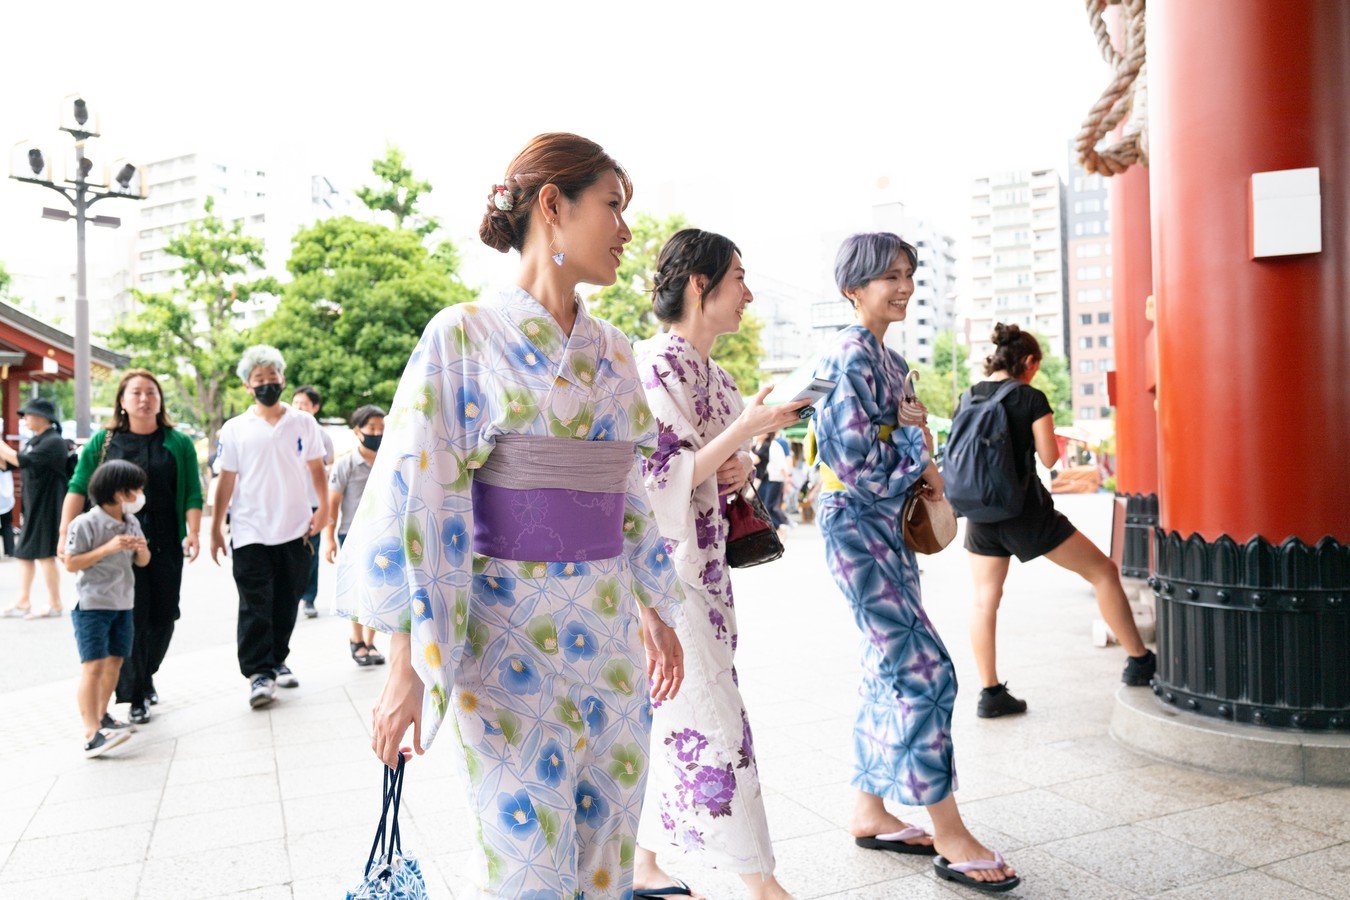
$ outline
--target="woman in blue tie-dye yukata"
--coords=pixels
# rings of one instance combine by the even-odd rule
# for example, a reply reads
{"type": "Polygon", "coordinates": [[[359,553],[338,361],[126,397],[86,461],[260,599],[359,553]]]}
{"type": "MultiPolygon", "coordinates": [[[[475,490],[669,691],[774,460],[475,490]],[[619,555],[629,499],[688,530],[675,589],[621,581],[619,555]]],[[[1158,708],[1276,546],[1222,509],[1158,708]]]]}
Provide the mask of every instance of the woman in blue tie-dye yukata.
{"type": "Polygon", "coordinates": [[[931,442],[922,405],[904,396],[908,367],[900,355],[883,344],[887,327],[904,319],[918,261],[915,249],[892,233],[858,234],[844,241],[835,264],[838,289],[856,308],[859,324],[843,329],[824,353],[815,373],[838,384],[818,405],[815,431],[821,464],[820,527],[825,540],[827,562],[863,633],[863,679],[854,737],[856,769],[852,784],[859,789],[849,827],[861,847],[905,853],[935,854],[939,875],[984,890],[1007,890],[1016,884],[1014,871],[970,834],[958,813],[953,793],[957,786],[950,726],[956,687],[954,666],[922,606],[917,561],[902,536],[901,509],[914,490],[941,496],[942,479],[930,458],[931,442]],[[884,800],[927,808],[935,828],[932,836],[885,811],[884,800]]]}
{"type": "Polygon", "coordinates": [[[652,699],[674,697],[683,673],[681,650],[672,628],[656,613],[679,600],[679,586],[647,503],[640,462],[655,449],[656,432],[628,340],[615,327],[589,316],[574,293],[577,283],[612,284],[629,231],[621,216],[631,191],[626,174],[597,145],[575,135],[546,134],[528,144],[491,195],[480,235],[494,249],[522,251],[519,283],[492,298],[445,309],[432,320],[408,362],[387,421],[382,447],[339,560],[338,607],[364,624],[392,633],[390,677],[375,711],[372,746],[385,764],[395,764],[408,726],[428,746],[446,716],[467,783],[477,854],[470,877],[483,896],[519,898],[625,897],[630,890],[637,824],[644,794],[652,699]]]}

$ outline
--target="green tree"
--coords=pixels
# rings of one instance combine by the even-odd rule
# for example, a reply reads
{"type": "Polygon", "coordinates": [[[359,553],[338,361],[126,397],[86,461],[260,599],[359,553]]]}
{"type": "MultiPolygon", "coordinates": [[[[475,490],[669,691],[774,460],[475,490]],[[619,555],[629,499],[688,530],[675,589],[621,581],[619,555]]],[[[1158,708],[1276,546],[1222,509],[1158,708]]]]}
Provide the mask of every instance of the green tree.
{"type": "Polygon", "coordinates": [[[288,363],[287,382],[294,386],[310,382],[323,391],[327,413],[343,417],[362,404],[375,403],[388,408],[407,360],[430,319],[442,308],[472,299],[474,294],[457,276],[458,254],[447,242],[431,254],[414,231],[394,229],[345,217],[323,220],[297,233],[287,267],[293,279],[283,288],[281,300],[274,314],[256,328],[255,338],[280,348],[288,363]]]}
{"type": "Polygon", "coordinates": [[[439,228],[439,220],[429,216],[419,216],[417,207],[420,199],[432,190],[431,183],[416,178],[406,162],[404,153],[395,145],[388,144],[384,158],[373,160],[371,169],[380,182],[375,187],[363,186],[354,193],[369,208],[376,211],[386,211],[393,215],[396,229],[402,230],[406,219],[413,219],[415,224],[410,229],[423,238],[439,228]]]}
{"type": "MultiPolygon", "coordinates": [[[[1072,397],[1071,382],[1067,362],[1063,356],[1047,354],[1042,359],[1040,368],[1031,385],[1042,391],[1047,397],[1052,408],[1056,422],[1060,425],[1070,425],[1073,421],[1072,397]]],[[[1042,347],[1049,346],[1042,338],[1042,347]]]]}
{"type": "Polygon", "coordinates": [[[214,213],[214,198],[207,197],[204,217],[170,240],[164,250],[183,262],[177,270],[184,282],[180,290],[151,294],[134,291],[139,309],[108,332],[108,344],[132,355],[133,364],[157,373],[167,382],[166,403],[181,417],[201,427],[212,440],[225,420],[245,408],[250,401],[234,370],[248,339],[239,322],[242,309],[255,295],[277,293],[278,286],[272,277],[252,277],[264,264],[262,239],[243,234],[241,222],[228,225],[214,213]]]}
{"type": "Polygon", "coordinates": [[[4,262],[0,262],[0,298],[10,299],[8,292],[12,281],[12,277],[7,271],[3,263],[4,262]]]}
{"type": "MultiPolygon", "coordinates": [[[[616,326],[635,342],[651,337],[658,329],[658,323],[652,310],[651,295],[652,275],[662,246],[677,231],[691,226],[681,214],[673,214],[662,220],[643,212],[636,218],[631,227],[633,238],[626,246],[619,267],[615,284],[602,288],[587,304],[590,312],[616,326]]],[[[713,347],[712,356],[735,380],[742,393],[751,394],[759,387],[759,367],[764,354],[761,339],[762,321],[747,311],[737,333],[721,336],[713,347]]]]}
{"type": "Polygon", "coordinates": [[[958,396],[971,384],[970,372],[961,349],[955,339],[955,333],[949,330],[938,333],[935,339],[932,364],[917,363],[912,367],[919,372],[916,390],[919,398],[928,408],[931,414],[950,419],[954,413],[953,390],[953,355],[957,357],[955,365],[956,392],[958,396]]]}

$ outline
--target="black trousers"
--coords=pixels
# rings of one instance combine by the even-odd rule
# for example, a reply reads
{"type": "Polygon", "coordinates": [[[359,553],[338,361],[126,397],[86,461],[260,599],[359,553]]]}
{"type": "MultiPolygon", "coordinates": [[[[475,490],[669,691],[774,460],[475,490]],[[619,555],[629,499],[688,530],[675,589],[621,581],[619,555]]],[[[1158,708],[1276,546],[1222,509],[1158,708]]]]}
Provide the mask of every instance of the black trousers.
{"type": "Polygon", "coordinates": [[[289,641],[296,623],[299,600],[308,579],[311,551],[308,540],[302,537],[279,545],[252,544],[233,548],[233,574],[239,594],[237,640],[240,671],[246,678],[261,674],[271,677],[276,668],[284,664],[289,653],[289,641]]]}
{"type": "Polygon", "coordinates": [[[181,587],[184,559],[175,534],[172,539],[151,541],[151,562],[146,567],[134,567],[134,603],[133,612],[134,632],[132,653],[122,665],[116,690],[116,702],[145,707],[147,695],[153,690],[153,679],[166,655],[180,612],[181,587]]]}
{"type": "Polygon", "coordinates": [[[777,482],[765,479],[760,486],[760,498],[769,513],[774,527],[780,527],[788,522],[782,510],[783,496],[783,482],[777,482]]]}
{"type": "Polygon", "coordinates": [[[13,518],[13,510],[0,514],[0,538],[3,542],[3,549],[5,556],[10,557],[14,556],[15,540],[12,524],[13,518]]]}

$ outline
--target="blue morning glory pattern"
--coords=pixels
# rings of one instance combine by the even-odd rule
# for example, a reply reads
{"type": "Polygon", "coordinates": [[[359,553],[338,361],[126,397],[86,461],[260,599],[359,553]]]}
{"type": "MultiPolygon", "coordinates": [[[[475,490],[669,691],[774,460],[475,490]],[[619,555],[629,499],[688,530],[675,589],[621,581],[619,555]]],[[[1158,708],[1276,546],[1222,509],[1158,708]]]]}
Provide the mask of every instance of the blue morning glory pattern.
{"type": "Polygon", "coordinates": [[[645,662],[637,624],[637,605],[657,606],[669,617],[681,594],[649,508],[640,463],[655,448],[656,430],[636,370],[632,349],[620,332],[579,309],[571,335],[563,335],[547,312],[524,291],[511,288],[493,300],[450,307],[434,318],[412,354],[386,421],[387,431],[339,559],[337,609],[381,630],[411,632],[413,663],[425,686],[422,743],[429,746],[446,717],[478,821],[464,825],[476,838],[473,878],[483,892],[498,896],[549,898],[627,897],[646,771],[651,707],[644,690],[645,662]],[[474,553],[473,475],[502,434],[562,435],[579,440],[633,441],[638,448],[623,500],[624,552],[613,559],[539,563],[490,558],[474,553]]]}

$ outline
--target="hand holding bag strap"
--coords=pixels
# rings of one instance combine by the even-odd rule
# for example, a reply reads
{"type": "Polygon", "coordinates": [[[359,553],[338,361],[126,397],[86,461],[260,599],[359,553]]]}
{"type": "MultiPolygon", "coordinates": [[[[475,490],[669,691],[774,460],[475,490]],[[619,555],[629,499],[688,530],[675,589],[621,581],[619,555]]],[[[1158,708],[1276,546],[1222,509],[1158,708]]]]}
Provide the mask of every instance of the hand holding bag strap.
{"type": "Polygon", "coordinates": [[[364,877],[368,878],[377,859],[383,860],[386,865],[391,865],[394,846],[398,840],[397,821],[397,811],[401,796],[402,774],[405,761],[401,754],[397,771],[383,767],[382,811],[380,821],[364,871],[364,877]],[[391,826],[391,807],[393,813],[391,826]]]}

